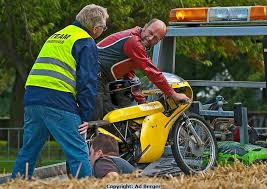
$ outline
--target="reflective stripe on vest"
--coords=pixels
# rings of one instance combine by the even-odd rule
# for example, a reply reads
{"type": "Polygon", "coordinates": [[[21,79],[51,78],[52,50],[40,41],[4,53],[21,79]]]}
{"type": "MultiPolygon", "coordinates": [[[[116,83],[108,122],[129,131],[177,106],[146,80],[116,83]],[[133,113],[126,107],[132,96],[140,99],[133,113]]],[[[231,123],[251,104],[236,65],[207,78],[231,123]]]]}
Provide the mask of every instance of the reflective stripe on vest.
{"type": "Polygon", "coordinates": [[[32,71],[31,69],[30,75],[37,75],[50,76],[61,80],[65,82],[74,88],[76,88],[76,82],[71,80],[67,77],[57,72],[50,70],[37,70],[33,69],[32,71]]]}
{"type": "Polygon", "coordinates": [[[76,62],[72,54],[72,49],[74,44],[77,40],[91,37],[87,32],[79,27],[72,25],[70,25],[50,36],[47,40],[39,54],[35,62],[29,75],[25,86],[36,86],[72,93],[74,96],[76,93],[76,62]]]}
{"type": "Polygon", "coordinates": [[[63,68],[69,72],[70,72],[75,79],[76,76],[76,70],[72,69],[70,66],[63,62],[62,62],[59,60],[53,58],[45,57],[40,57],[36,59],[35,63],[44,63],[53,64],[59,66],[63,68]]]}

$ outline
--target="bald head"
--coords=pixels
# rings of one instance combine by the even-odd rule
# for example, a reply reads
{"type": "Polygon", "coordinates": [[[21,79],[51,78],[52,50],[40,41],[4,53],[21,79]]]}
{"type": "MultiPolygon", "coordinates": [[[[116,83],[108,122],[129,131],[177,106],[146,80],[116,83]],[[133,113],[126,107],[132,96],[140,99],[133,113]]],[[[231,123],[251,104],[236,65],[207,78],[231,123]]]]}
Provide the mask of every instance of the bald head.
{"type": "Polygon", "coordinates": [[[151,20],[146,24],[147,26],[147,27],[152,25],[152,23],[155,27],[155,24],[158,28],[159,26],[159,29],[163,29],[161,30],[166,33],[167,29],[165,23],[162,21],[158,19],[155,18],[151,20]]]}
{"type": "Polygon", "coordinates": [[[144,46],[149,49],[150,48],[152,47],[162,39],[166,34],[167,30],[166,26],[164,22],[158,19],[153,19],[145,25],[141,33],[141,40],[144,46]]]}

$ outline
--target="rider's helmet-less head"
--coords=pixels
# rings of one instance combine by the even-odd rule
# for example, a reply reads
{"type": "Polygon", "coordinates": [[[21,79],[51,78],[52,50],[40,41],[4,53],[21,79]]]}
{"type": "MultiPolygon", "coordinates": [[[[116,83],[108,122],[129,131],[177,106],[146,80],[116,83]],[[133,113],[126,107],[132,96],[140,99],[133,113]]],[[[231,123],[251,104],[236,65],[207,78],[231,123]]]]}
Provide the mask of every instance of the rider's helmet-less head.
{"type": "Polygon", "coordinates": [[[140,78],[135,77],[134,79],[130,80],[117,80],[110,82],[108,87],[111,98],[112,103],[117,106],[121,106],[123,107],[131,105],[134,100],[132,93],[137,90],[140,90],[141,83],[139,79],[140,78]]]}

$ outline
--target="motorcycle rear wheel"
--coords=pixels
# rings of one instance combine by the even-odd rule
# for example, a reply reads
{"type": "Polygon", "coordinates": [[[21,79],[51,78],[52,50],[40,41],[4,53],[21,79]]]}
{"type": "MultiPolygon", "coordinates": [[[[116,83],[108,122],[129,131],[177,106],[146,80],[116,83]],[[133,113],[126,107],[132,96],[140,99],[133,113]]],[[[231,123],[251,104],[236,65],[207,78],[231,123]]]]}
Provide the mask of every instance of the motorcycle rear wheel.
{"type": "Polygon", "coordinates": [[[177,120],[172,131],[173,141],[171,147],[174,158],[179,168],[186,174],[192,174],[206,171],[216,165],[217,157],[217,145],[214,133],[209,125],[203,118],[196,114],[190,114],[184,117],[181,117],[181,119],[177,120]],[[194,129],[201,140],[203,144],[198,144],[198,143],[192,132],[189,128],[189,123],[186,121],[188,118],[194,129]]]}

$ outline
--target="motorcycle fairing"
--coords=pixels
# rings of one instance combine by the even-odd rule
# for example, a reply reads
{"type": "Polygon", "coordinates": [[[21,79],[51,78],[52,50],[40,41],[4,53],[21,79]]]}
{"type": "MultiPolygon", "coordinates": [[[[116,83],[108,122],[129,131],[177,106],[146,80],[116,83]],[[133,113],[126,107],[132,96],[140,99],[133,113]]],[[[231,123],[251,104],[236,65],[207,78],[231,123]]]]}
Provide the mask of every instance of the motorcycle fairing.
{"type": "Polygon", "coordinates": [[[160,112],[146,117],[143,122],[140,136],[141,152],[143,153],[138,162],[139,163],[149,163],[153,162],[157,160],[161,157],[164,152],[165,147],[168,137],[170,130],[175,123],[176,121],[183,112],[191,105],[188,104],[184,104],[186,105],[180,105],[170,117],[166,117],[163,113],[160,112]]]}
{"type": "Polygon", "coordinates": [[[160,102],[156,101],[154,102],[152,102],[138,105],[124,108],[114,110],[105,115],[103,119],[104,120],[108,121],[109,123],[113,123],[123,121],[147,116],[158,112],[162,112],[164,111],[164,107],[163,106],[160,102]]]}
{"type": "Polygon", "coordinates": [[[184,88],[190,87],[189,83],[186,81],[184,82],[178,83],[174,83],[170,84],[173,89],[180,88],[186,87],[184,88]]]}
{"type": "Polygon", "coordinates": [[[142,152],[144,153],[139,160],[138,163],[149,163],[158,160],[162,155],[164,151],[164,149],[168,136],[170,128],[165,128],[166,122],[168,122],[168,117],[165,116],[161,111],[157,113],[146,117],[143,122],[142,127],[140,138],[141,148],[142,152]]]}

